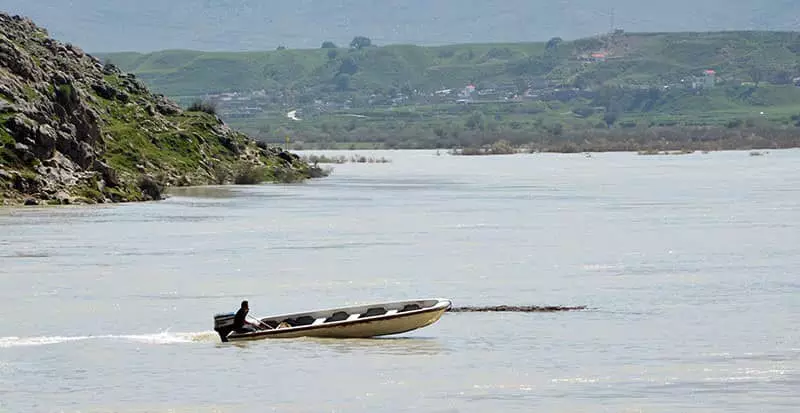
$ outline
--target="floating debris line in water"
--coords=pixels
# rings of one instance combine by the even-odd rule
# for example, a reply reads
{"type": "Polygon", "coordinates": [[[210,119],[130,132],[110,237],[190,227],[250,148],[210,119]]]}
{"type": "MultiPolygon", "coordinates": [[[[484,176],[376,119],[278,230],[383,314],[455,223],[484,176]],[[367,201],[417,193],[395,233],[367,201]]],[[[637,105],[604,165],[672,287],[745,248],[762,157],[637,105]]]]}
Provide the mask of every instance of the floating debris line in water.
{"type": "Polygon", "coordinates": [[[476,306],[454,307],[448,310],[450,312],[555,312],[576,311],[588,309],[586,306],[512,306],[503,305],[499,306],[476,306]]]}

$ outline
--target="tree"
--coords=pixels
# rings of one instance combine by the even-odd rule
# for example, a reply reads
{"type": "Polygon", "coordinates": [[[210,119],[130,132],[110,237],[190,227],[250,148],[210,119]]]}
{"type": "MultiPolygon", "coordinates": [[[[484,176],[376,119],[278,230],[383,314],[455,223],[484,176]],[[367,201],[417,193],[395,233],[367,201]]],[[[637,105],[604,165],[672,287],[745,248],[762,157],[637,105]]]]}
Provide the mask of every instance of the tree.
{"type": "Polygon", "coordinates": [[[590,85],[590,81],[589,79],[590,75],[582,74],[578,74],[574,79],[572,83],[572,87],[582,90],[588,88],[590,85]]]}
{"type": "Polygon", "coordinates": [[[348,74],[338,73],[334,79],[335,84],[336,86],[336,90],[341,92],[349,90],[350,86],[350,77],[348,74]]]}
{"type": "Polygon", "coordinates": [[[751,78],[752,82],[754,82],[757,87],[762,80],[763,76],[762,70],[759,67],[753,66],[749,69],[749,74],[751,78]]]}
{"type": "Polygon", "coordinates": [[[466,128],[473,130],[479,130],[483,131],[486,127],[486,121],[485,117],[483,113],[477,111],[473,111],[471,115],[466,119],[465,124],[466,128]]]}
{"type": "Polygon", "coordinates": [[[326,41],[322,43],[321,48],[324,49],[336,49],[337,47],[333,42],[329,41],[326,41]]]}
{"type": "Polygon", "coordinates": [[[611,111],[613,112],[606,112],[604,116],[604,121],[608,127],[610,127],[617,121],[618,117],[619,116],[617,112],[611,111]]]}
{"type": "Polygon", "coordinates": [[[523,94],[528,90],[529,86],[529,84],[527,80],[523,78],[518,78],[514,80],[514,81],[516,92],[519,96],[523,94]]]}
{"type": "Polygon", "coordinates": [[[400,89],[401,93],[410,98],[414,95],[414,90],[410,83],[408,82],[407,82],[403,85],[402,85],[400,89]]]}
{"type": "Polygon", "coordinates": [[[788,48],[791,52],[796,54],[800,54],[800,39],[796,39],[793,43],[787,46],[788,48]]]}
{"type": "Polygon", "coordinates": [[[771,80],[770,78],[771,83],[781,85],[787,85],[792,83],[793,77],[791,73],[785,70],[780,70],[771,74],[771,80]]]}
{"type": "Polygon", "coordinates": [[[372,40],[367,37],[361,36],[357,36],[351,41],[350,46],[353,50],[354,49],[360,50],[364,48],[372,46],[372,40]]]}
{"type": "Polygon", "coordinates": [[[800,115],[793,115],[791,118],[792,121],[796,122],[795,125],[796,127],[800,127],[800,115]]]}
{"type": "Polygon", "coordinates": [[[339,71],[341,73],[351,75],[356,73],[359,69],[358,65],[354,59],[349,56],[343,60],[340,66],[339,71]]]}
{"type": "Polygon", "coordinates": [[[548,51],[557,49],[559,45],[563,42],[563,39],[559,37],[554,37],[549,40],[546,45],[546,50],[548,51]]]}

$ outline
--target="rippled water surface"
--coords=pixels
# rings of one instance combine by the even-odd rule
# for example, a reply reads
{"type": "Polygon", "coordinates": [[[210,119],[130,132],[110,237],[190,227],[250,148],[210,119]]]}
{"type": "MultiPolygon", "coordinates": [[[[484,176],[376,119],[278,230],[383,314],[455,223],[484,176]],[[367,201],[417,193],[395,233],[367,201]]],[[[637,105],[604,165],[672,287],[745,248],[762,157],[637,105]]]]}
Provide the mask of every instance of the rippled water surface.
{"type": "Polygon", "coordinates": [[[453,157],[426,151],[373,153],[393,160],[388,164],[337,164],[331,177],[302,185],[181,189],[166,201],[126,205],[0,210],[0,412],[197,412],[270,411],[293,412],[478,412],[501,411],[614,412],[795,412],[800,404],[800,151],[773,151],[763,157],[736,152],[666,156],[625,154],[453,157]],[[389,338],[366,340],[300,339],[221,344],[211,329],[214,312],[235,311],[241,299],[250,299],[252,314],[259,315],[416,297],[447,297],[457,305],[588,305],[587,311],[560,313],[449,313],[431,327],[389,338]]]}

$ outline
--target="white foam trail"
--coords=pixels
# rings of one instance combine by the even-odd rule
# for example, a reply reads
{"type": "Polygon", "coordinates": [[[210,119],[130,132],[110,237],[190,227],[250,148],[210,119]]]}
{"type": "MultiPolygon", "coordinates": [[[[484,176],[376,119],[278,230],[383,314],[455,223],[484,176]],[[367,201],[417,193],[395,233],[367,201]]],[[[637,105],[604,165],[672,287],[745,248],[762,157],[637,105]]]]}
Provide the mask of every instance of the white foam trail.
{"type": "Polygon", "coordinates": [[[148,344],[175,344],[208,341],[214,340],[217,336],[216,332],[210,331],[188,333],[174,333],[167,331],[155,334],[116,335],[82,336],[53,336],[31,337],[0,337],[0,348],[6,348],[51,345],[72,342],[90,340],[115,340],[130,341],[148,344]]]}
{"type": "Polygon", "coordinates": [[[54,336],[49,337],[28,337],[24,338],[18,337],[0,337],[0,348],[20,347],[27,346],[35,346],[52,344],[56,344],[73,341],[79,341],[88,339],[93,337],[83,336],[70,337],[54,336]]]}
{"type": "Polygon", "coordinates": [[[585,264],[580,267],[586,271],[597,271],[616,270],[621,269],[622,265],[612,264],[585,264]]]}
{"type": "Polygon", "coordinates": [[[134,341],[151,344],[173,344],[197,342],[206,341],[210,341],[219,336],[215,331],[207,331],[209,332],[185,333],[177,333],[163,332],[158,334],[130,335],[112,336],[108,338],[116,338],[134,341]]]}

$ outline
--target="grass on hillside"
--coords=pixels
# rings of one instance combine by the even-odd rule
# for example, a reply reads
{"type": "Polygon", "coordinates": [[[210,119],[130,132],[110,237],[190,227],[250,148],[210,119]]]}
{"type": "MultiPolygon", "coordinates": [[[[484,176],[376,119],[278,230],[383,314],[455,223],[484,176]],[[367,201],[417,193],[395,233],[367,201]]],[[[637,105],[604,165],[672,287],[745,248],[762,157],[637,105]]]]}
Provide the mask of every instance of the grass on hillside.
{"type": "Polygon", "coordinates": [[[261,114],[226,118],[227,123],[264,140],[281,144],[288,136],[297,148],[372,147],[399,148],[441,148],[476,147],[507,139],[513,145],[579,136],[617,135],[621,137],[648,128],[682,128],[714,127],[727,128],[734,134],[744,128],[794,129],[796,121],[791,117],[800,114],[800,90],[788,84],[800,74],[800,34],[793,32],[715,32],[711,33],[625,33],[561,42],[550,48],[546,43],[466,44],[432,47],[398,45],[351,50],[343,48],[230,53],[175,50],[145,54],[112,54],[103,56],[126,70],[135,72],[155,90],[177,97],[187,104],[200,95],[225,91],[266,90],[267,96],[261,114]],[[481,90],[492,87],[521,93],[528,85],[566,90],[577,87],[586,92],[583,97],[551,97],[533,101],[471,105],[437,103],[423,96],[444,88],[459,89],[471,82],[481,90]],[[706,69],[717,70],[716,88],[695,93],[686,86],[706,69]],[[346,101],[350,108],[316,109],[316,101],[346,101]],[[579,57],[601,50],[608,54],[607,60],[589,63],[579,57]],[[285,112],[296,108],[307,108],[300,122],[286,119],[285,112]],[[385,100],[402,94],[412,101],[391,106],[385,100]],[[381,104],[368,103],[377,96],[381,104]]]}
{"type": "MultiPolygon", "coordinates": [[[[167,183],[178,185],[221,183],[231,180],[236,183],[245,182],[249,183],[269,181],[292,182],[303,179],[302,173],[282,166],[277,158],[264,158],[265,166],[247,166],[238,159],[240,152],[247,149],[244,136],[233,137],[219,133],[221,126],[218,119],[206,105],[200,105],[195,110],[166,116],[160,121],[149,113],[146,105],[127,105],[117,100],[98,97],[95,102],[104,118],[103,132],[111,137],[105,141],[105,156],[109,164],[123,174],[138,176],[143,169],[160,171],[156,180],[159,185],[167,183]],[[190,176],[201,180],[192,182],[190,176]],[[236,166],[231,170],[227,170],[230,165],[236,166]]],[[[107,80],[116,87],[121,87],[121,80],[115,76],[108,76],[107,80]]],[[[150,188],[155,189],[154,185],[137,184],[144,189],[150,188]]],[[[141,100],[144,96],[134,95],[130,100],[141,100]]]]}
{"type": "Polygon", "coordinates": [[[579,78],[588,83],[631,84],[649,84],[675,82],[709,68],[716,69],[723,78],[750,78],[752,69],[757,67],[765,80],[782,71],[797,71],[800,36],[794,32],[714,32],[710,33],[636,33],[575,40],[546,51],[546,43],[468,44],[431,47],[396,45],[358,49],[313,49],[254,52],[211,52],[172,50],[145,54],[123,53],[101,55],[127,71],[137,73],[155,89],[169,95],[198,95],[222,91],[268,89],[304,89],[333,88],[337,76],[348,62],[356,65],[343,72],[349,74],[349,90],[373,90],[407,86],[413,89],[430,91],[442,88],[462,87],[469,82],[489,84],[511,82],[520,77],[542,77],[563,82],[571,82],[579,78]],[[605,62],[586,64],[575,60],[580,54],[600,50],[608,51],[610,58],[605,62]]]}
{"type": "MultiPolygon", "coordinates": [[[[13,149],[16,142],[13,137],[8,134],[5,128],[0,127],[0,164],[9,165],[17,165],[19,161],[13,149]]],[[[3,123],[7,120],[1,117],[0,118],[0,123],[3,123]]]]}

